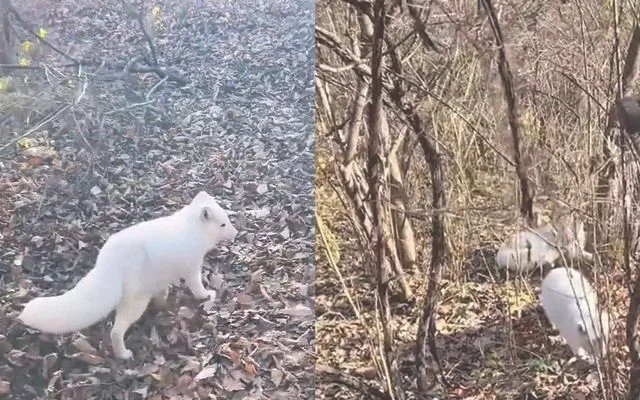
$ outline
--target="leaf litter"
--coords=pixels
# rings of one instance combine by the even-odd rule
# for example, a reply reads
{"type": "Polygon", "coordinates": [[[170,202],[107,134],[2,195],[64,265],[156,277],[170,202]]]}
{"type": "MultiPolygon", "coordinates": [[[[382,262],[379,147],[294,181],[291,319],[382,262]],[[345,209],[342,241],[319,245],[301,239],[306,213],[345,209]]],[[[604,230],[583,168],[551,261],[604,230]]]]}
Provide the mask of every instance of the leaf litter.
{"type": "MultiPolygon", "coordinates": [[[[178,4],[164,0],[143,5],[141,12],[154,43],[159,64],[185,75],[193,84],[182,86],[162,81],[157,75],[85,68],[75,73],[61,70],[46,77],[38,71],[17,71],[15,75],[29,80],[0,102],[0,136],[0,162],[0,394],[16,399],[52,398],[173,399],[290,399],[313,398],[314,386],[313,268],[314,262],[313,185],[314,181],[313,82],[313,2],[189,1],[178,4]],[[109,235],[136,222],[163,215],[183,205],[201,187],[223,200],[223,205],[235,212],[233,219],[241,233],[233,244],[213,251],[205,260],[206,279],[218,298],[199,304],[186,290],[174,287],[164,308],[150,307],[125,337],[135,359],[125,362],[112,359],[109,335],[112,318],[77,333],[62,336],[39,334],[14,321],[24,303],[35,296],[59,294],[72,287],[92,267],[99,249],[109,235]],[[52,113],[58,113],[14,148],[10,144],[52,113]]],[[[19,4],[23,17],[49,31],[48,39],[79,59],[94,58],[123,63],[149,51],[139,27],[118,1],[61,1],[54,8],[44,1],[28,0],[19,4]]],[[[45,48],[39,62],[54,65],[64,63],[61,57],[45,48]]]]}

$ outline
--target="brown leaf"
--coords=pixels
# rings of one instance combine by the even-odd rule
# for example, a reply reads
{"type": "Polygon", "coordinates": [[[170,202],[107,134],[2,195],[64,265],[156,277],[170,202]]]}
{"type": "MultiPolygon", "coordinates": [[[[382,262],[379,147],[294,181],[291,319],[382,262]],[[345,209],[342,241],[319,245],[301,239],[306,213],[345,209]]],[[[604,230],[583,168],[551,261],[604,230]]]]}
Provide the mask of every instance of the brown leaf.
{"type": "Polygon", "coordinates": [[[253,300],[252,296],[244,292],[242,292],[238,294],[236,299],[238,304],[244,305],[248,305],[252,303],[254,301],[253,300]]]}
{"type": "Polygon", "coordinates": [[[84,352],[80,352],[72,355],[71,354],[71,358],[79,360],[91,365],[98,365],[103,364],[105,360],[101,357],[96,355],[84,352]]]}
{"type": "Polygon", "coordinates": [[[314,310],[306,306],[301,304],[297,304],[296,306],[284,308],[281,312],[285,314],[293,317],[302,318],[309,317],[314,315],[314,310]]]}
{"type": "Polygon", "coordinates": [[[230,376],[227,376],[222,379],[222,385],[224,389],[231,392],[243,390],[245,389],[245,385],[241,382],[237,380],[230,376]]]}
{"type": "Polygon", "coordinates": [[[153,363],[146,363],[140,370],[139,376],[146,376],[155,373],[159,370],[159,366],[157,364],[153,363]]]}
{"type": "Polygon", "coordinates": [[[282,382],[284,377],[284,373],[278,369],[274,368],[275,369],[271,369],[270,373],[271,375],[271,379],[274,384],[276,388],[278,388],[282,382]]]}
{"type": "Polygon", "coordinates": [[[240,362],[241,358],[241,354],[238,352],[228,348],[226,353],[233,363],[233,365],[237,365],[240,362]]]}
{"type": "Polygon", "coordinates": [[[224,284],[224,280],[223,275],[219,274],[211,274],[209,281],[209,286],[214,290],[220,290],[224,284]]]}
{"type": "Polygon", "coordinates": [[[195,381],[197,381],[210,378],[216,375],[217,366],[208,366],[210,367],[206,367],[199,372],[194,378],[195,381]]]}
{"type": "Polygon", "coordinates": [[[0,380],[0,395],[5,395],[11,393],[10,383],[6,381],[2,380],[0,380]]]}
{"type": "Polygon", "coordinates": [[[257,371],[256,367],[253,363],[249,362],[245,362],[243,366],[244,371],[249,375],[252,377],[254,377],[257,375],[257,371]]]}
{"type": "Polygon", "coordinates": [[[148,388],[146,387],[145,387],[131,391],[134,393],[140,394],[143,397],[141,398],[146,398],[148,393],[148,388]]]}
{"type": "Polygon", "coordinates": [[[175,389],[182,391],[188,388],[194,380],[188,374],[184,374],[179,377],[174,388],[175,389]]]}
{"type": "Polygon", "coordinates": [[[78,351],[87,353],[92,354],[97,354],[97,350],[83,337],[81,336],[79,337],[73,341],[73,345],[78,351]]]}
{"type": "Polygon", "coordinates": [[[246,290],[249,293],[258,293],[260,289],[261,284],[263,280],[263,270],[257,270],[251,274],[250,281],[248,286],[246,290]]]}
{"type": "Polygon", "coordinates": [[[31,166],[40,166],[40,165],[44,164],[44,159],[40,157],[36,156],[34,156],[28,158],[28,161],[31,166]]]}

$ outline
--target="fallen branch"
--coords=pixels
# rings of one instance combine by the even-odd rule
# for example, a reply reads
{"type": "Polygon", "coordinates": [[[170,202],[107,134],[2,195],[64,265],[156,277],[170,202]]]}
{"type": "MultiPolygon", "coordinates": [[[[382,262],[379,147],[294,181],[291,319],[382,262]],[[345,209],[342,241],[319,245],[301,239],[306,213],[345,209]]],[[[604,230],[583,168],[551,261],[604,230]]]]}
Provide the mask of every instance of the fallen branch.
{"type": "MultiPolygon", "coordinates": [[[[181,86],[187,85],[191,83],[189,79],[176,72],[160,66],[155,66],[141,65],[137,63],[124,62],[107,63],[103,61],[84,60],[74,63],[51,66],[58,69],[67,68],[102,67],[108,70],[117,70],[129,73],[153,73],[161,79],[166,79],[167,81],[174,82],[181,86]]],[[[9,70],[44,70],[50,66],[42,64],[25,66],[14,64],[0,64],[1,68],[9,70]]],[[[133,60],[137,61],[137,57],[133,60]]],[[[145,58],[141,56],[139,59],[145,58]]]]}

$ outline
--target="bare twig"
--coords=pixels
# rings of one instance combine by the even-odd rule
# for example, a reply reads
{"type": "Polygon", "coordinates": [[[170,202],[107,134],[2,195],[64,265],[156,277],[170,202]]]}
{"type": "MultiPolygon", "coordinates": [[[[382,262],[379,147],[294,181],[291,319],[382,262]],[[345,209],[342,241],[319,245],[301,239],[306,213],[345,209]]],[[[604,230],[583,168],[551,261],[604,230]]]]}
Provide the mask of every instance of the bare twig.
{"type": "Polygon", "coordinates": [[[0,152],[1,152],[21,139],[26,137],[40,129],[57,118],[61,114],[73,106],[73,104],[68,104],[63,106],[55,112],[52,113],[41,121],[35,126],[28,130],[24,133],[5,144],[0,147],[0,152]]]}
{"type": "Polygon", "coordinates": [[[514,159],[516,171],[520,182],[521,200],[521,214],[531,222],[534,220],[533,209],[533,194],[530,189],[529,180],[521,155],[519,126],[517,118],[517,103],[513,85],[513,79],[510,67],[506,56],[505,45],[501,29],[494,9],[491,0],[480,0],[487,14],[497,46],[498,57],[497,62],[504,92],[504,96],[507,104],[507,113],[514,149],[514,159]]]}
{"type": "Polygon", "coordinates": [[[14,6],[10,5],[10,10],[13,14],[17,21],[20,22],[27,31],[37,40],[41,42],[49,47],[55,52],[62,56],[68,60],[78,64],[79,60],[63,51],[36,33],[34,29],[25,21],[17,10],[14,6]]]}
{"type": "Polygon", "coordinates": [[[148,44],[152,58],[150,63],[154,66],[158,66],[158,62],[156,54],[155,46],[152,39],[144,25],[144,21],[143,20],[140,12],[136,12],[135,15],[140,28],[148,44]]]}
{"type": "Polygon", "coordinates": [[[414,22],[414,29],[418,34],[423,44],[426,49],[430,49],[434,51],[439,52],[435,42],[431,38],[426,31],[426,27],[425,23],[422,19],[422,7],[418,7],[413,0],[407,0],[407,7],[410,14],[414,22]]]}

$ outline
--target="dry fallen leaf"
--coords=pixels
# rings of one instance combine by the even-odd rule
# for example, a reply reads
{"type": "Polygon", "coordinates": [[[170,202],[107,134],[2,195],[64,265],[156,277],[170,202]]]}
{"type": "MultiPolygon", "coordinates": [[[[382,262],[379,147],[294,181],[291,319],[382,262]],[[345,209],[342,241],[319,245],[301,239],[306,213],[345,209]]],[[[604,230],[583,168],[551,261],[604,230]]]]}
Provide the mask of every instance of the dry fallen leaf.
{"type": "Polygon", "coordinates": [[[231,360],[234,366],[238,364],[239,363],[241,359],[241,355],[240,353],[236,351],[231,349],[227,349],[226,354],[231,360]]]}
{"type": "Polygon", "coordinates": [[[80,336],[73,341],[73,345],[78,351],[87,353],[92,354],[97,354],[97,350],[88,342],[86,338],[80,336]]]}
{"type": "Polygon", "coordinates": [[[10,383],[6,381],[2,380],[0,380],[0,395],[5,395],[11,393],[10,383]]]}
{"type": "Polygon", "coordinates": [[[256,367],[253,363],[249,362],[245,362],[243,366],[244,371],[249,375],[254,378],[257,374],[258,373],[256,367]]]}
{"type": "Polygon", "coordinates": [[[246,211],[246,214],[250,215],[258,219],[262,219],[268,216],[270,216],[269,215],[271,211],[269,207],[264,207],[264,208],[246,211]]]}
{"type": "Polygon", "coordinates": [[[79,360],[91,365],[98,365],[103,364],[105,360],[101,357],[94,354],[92,354],[84,352],[81,352],[71,355],[71,358],[79,360]]]}
{"type": "Polygon", "coordinates": [[[265,184],[259,184],[256,188],[256,192],[261,195],[262,195],[268,192],[268,186],[265,184]]]}
{"type": "Polygon", "coordinates": [[[284,376],[283,372],[278,369],[274,368],[270,370],[271,379],[276,388],[279,387],[283,380],[284,376]]]}
{"type": "Polygon", "coordinates": [[[263,277],[264,271],[261,269],[252,273],[250,277],[250,281],[247,288],[247,292],[250,293],[257,293],[263,280],[263,277]]]}
{"type": "Polygon", "coordinates": [[[213,377],[216,373],[217,367],[213,366],[208,366],[210,367],[206,367],[199,372],[194,378],[195,382],[203,379],[207,379],[213,377]]]}
{"type": "Polygon", "coordinates": [[[209,286],[210,286],[212,290],[220,290],[222,287],[224,283],[224,279],[223,275],[219,274],[211,274],[209,281],[209,286]]]}
{"type": "Polygon", "coordinates": [[[222,385],[224,389],[231,392],[243,390],[245,389],[245,385],[241,382],[237,380],[230,376],[227,376],[222,379],[222,385]]]}
{"type": "Polygon", "coordinates": [[[306,317],[310,317],[314,315],[314,310],[302,304],[296,304],[295,306],[282,309],[281,312],[287,315],[294,317],[300,317],[298,318],[306,317]]]}
{"type": "Polygon", "coordinates": [[[143,397],[141,398],[146,398],[148,394],[148,387],[144,387],[131,391],[134,393],[140,394],[143,397]]]}
{"type": "Polygon", "coordinates": [[[253,302],[253,298],[248,294],[244,292],[241,292],[240,294],[239,292],[236,298],[238,304],[245,305],[251,304],[253,302]]]}

